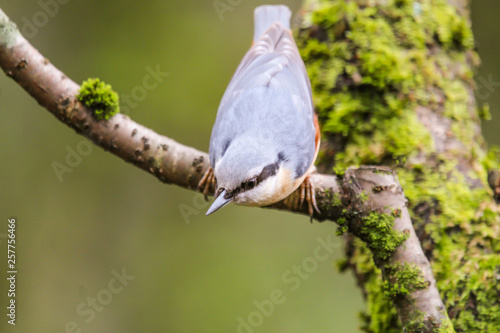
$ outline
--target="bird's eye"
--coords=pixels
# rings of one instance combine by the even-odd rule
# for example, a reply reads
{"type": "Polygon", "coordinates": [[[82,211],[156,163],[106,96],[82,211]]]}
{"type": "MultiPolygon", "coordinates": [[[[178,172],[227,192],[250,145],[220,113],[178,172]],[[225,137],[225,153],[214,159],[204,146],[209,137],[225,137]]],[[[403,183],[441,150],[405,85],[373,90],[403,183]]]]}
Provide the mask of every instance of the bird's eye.
{"type": "Polygon", "coordinates": [[[257,184],[257,180],[254,178],[253,178],[249,180],[245,183],[245,190],[249,190],[253,189],[256,185],[257,184]]]}

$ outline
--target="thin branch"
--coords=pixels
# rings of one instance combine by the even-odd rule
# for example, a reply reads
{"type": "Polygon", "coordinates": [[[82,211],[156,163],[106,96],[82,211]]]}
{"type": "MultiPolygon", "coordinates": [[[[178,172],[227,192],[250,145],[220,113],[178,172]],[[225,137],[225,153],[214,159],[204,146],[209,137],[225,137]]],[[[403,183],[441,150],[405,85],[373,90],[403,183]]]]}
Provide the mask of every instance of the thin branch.
{"type": "MultiPolygon", "coordinates": [[[[197,186],[204,173],[210,166],[207,154],[177,142],[135,122],[125,115],[119,113],[107,121],[97,121],[90,110],[76,99],[79,86],[53,65],[19,33],[18,29],[0,9],[0,65],[6,74],[14,80],[22,87],[41,105],[61,121],[102,148],[150,173],[165,183],[173,184],[192,190],[197,190],[197,186]]],[[[331,207],[333,202],[327,196],[321,194],[326,190],[332,192],[338,188],[336,177],[329,175],[313,175],[310,180],[319,193],[317,203],[323,207],[331,207]]],[[[306,205],[299,207],[294,200],[286,200],[272,206],[274,208],[288,210],[294,212],[308,214],[306,205]]],[[[314,217],[319,220],[336,218],[326,210],[320,215],[316,213],[314,217]]],[[[300,195],[297,190],[292,197],[296,198],[300,195]]],[[[209,194],[213,195],[214,188],[209,194]]]]}
{"type": "MultiPolygon", "coordinates": [[[[428,322],[438,325],[450,325],[436,286],[429,263],[425,257],[415,233],[406,207],[404,194],[395,174],[388,169],[372,167],[362,167],[358,169],[349,169],[343,177],[317,174],[311,175],[311,183],[316,189],[317,200],[321,213],[314,216],[318,220],[332,220],[345,219],[348,230],[365,241],[373,253],[376,262],[389,286],[399,286],[401,282],[397,275],[400,267],[414,267],[421,279],[420,284],[413,282],[406,286],[407,293],[397,289],[393,298],[404,326],[409,327],[419,319],[429,328],[428,322]],[[390,222],[379,232],[401,240],[391,249],[378,249],[380,240],[372,239],[365,225],[366,218],[374,214],[390,222]],[[412,314],[419,314],[422,318],[418,319],[412,314]],[[395,216],[390,215],[395,211],[400,212],[395,216]]],[[[208,155],[193,148],[185,146],[167,137],[161,135],[133,121],[127,116],[119,114],[106,121],[96,121],[90,110],[75,99],[79,86],[55,67],[32,46],[19,32],[14,23],[0,9],[0,65],[6,74],[18,83],[40,104],[61,121],[102,148],[152,174],[161,181],[194,190],[204,173],[209,167],[208,155]]],[[[274,208],[307,214],[307,207],[296,205],[300,195],[297,191],[288,198],[271,206],[274,208]]]]}

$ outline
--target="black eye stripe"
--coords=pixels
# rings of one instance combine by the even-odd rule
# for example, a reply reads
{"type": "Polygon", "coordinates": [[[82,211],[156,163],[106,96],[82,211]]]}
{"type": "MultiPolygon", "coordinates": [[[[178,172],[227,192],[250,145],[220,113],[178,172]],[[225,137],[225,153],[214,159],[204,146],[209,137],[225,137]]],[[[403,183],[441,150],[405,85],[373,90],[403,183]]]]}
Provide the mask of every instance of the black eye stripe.
{"type": "Polygon", "coordinates": [[[234,189],[235,190],[229,191],[227,192],[224,197],[226,199],[228,199],[232,198],[237,195],[237,194],[241,192],[241,187],[238,187],[234,189]]]}
{"type": "Polygon", "coordinates": [[[281,163],[282,162],[287,160],[283,152],[278,153],[278,160],[275,162],[264,167],[261,173],[256,177],[250,179],[242,183],[237,187],[233,190],[226,193],[225,198],[228,199],[233,197],[240,193],[240,192],[253,189],[253,188],[270,177],[277,174],[279,168],[281,163]]]}
{"type": "Polygon", "coordinates": [[[275,163],[270,164],[263,168],[263,169],[260,175],[258,176],[257,177],[257,182],[259,183],[272,176],[276,174],[279,168],[279,162],[275,162],[275,163]]]}

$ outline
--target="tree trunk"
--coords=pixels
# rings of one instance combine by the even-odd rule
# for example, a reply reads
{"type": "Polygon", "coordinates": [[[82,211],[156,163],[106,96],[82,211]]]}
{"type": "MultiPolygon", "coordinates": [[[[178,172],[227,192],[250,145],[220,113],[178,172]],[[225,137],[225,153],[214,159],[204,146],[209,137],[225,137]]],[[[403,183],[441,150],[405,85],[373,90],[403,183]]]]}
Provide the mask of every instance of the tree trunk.
{"type": "MultiPolygon", "coordinates": [[[[498,168],[498,158],[488,151],[481,133],[480,119],[486,109],[478,109],[474,95],[474,68],[479,63],[470,26],[468,2],[464,0],[314,0],[305,2],[298,42],[311,79],[315,103],[320,119],[324,142],[319,164],[320,172],[339,171],[354,165],[383,165],[395,168],[409,203],[411,217],[426,256],[430,261],[442,299],[457,332],[500,332],[500,235],[499,208],[493,198],[494,194],[488,184],[488,173],[498,168]]],[[[361,315],[364,332],[401,332],[401,325],[392,301],[397,302],[398,295],[387,291],[379,269],[375,266],[370,252],[360,240],[350,234],[346,236],[346,260],[339,266],[352,270],[367,302],[367,311],[361,315]]],[[[420,332],[421,328],[417,319],[414,326],[406,327],[406,332],[420,332]]],[[[435,331],[443,329],[436,324],[435,331]]]]}

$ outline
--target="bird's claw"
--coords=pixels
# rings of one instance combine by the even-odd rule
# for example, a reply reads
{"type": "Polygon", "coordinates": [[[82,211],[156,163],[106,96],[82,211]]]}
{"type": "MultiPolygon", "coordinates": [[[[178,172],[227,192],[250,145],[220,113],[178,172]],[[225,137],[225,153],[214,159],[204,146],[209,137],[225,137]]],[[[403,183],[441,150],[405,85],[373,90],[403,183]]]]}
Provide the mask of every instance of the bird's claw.
{"type": "Polygon", "coordinates": [[[209,169],[206,171],[198,184],[198,190],[203,193],[205,200],[208,201],[208,194],[210,190],[211,187],[215,188],[216,183],[214,174],[213,170],[210,166],[209,169]]]}
{"type": "Polygon", "coordinates": [[[306,177],[304,181],[300,186],[300,197],[299,208],[302,207],[304,200],[307,202],[308,206],[308,213],[312,221],[315,210],[318,214],[321,214],[321,212],[317,206],[317,204],[315,192],[315,188],[310,181],[310,177],[306,177]]]}

